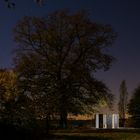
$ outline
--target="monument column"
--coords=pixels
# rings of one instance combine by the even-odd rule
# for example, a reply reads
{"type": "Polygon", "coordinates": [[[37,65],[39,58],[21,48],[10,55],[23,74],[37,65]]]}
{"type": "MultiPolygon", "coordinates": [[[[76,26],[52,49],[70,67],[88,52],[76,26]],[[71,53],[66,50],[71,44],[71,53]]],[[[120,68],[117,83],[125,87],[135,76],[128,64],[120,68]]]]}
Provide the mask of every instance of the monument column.
{"type": "Polygon", "coordinates": [[[105,113],[103,116],[103,128],[107,128],[107,115],[105,113]]]}
{"type": "Polygon", "coordinates": [[[96,128],[99,128],[99,114],[96,114],[95,116],[96,124],[96,128]]]}

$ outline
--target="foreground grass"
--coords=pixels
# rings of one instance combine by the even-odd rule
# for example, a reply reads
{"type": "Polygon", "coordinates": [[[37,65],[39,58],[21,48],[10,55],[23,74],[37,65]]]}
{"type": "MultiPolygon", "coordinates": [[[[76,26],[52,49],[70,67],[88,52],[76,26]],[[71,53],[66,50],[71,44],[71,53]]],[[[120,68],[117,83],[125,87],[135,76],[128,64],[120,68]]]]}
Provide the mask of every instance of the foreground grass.
{"type": "Polygon", "coordinates": [[[102,130],[103,131],[98,131],[94,130],[86,131],[78,130],[80,131],[63,131],[53,132],[53,138],[50,140],[54,139],[52,140],[140,140],[140,132],[136,130],[131,130],[127,131],[123,130],[115,131],[110,130],[106,131],[102,130]]]}
{"type": "Polygon", "coordinates": [[[45,131],[41,129],[39,129],[31,131],[24,129],[17,129],[12,126],[6,126],[1,125],[0,129],[1,139],[19,140],[140,140],[140,129],[101,129],[85,128],[81,128],[66,130],[53,130],[49,131],[49,134],[45,131]]]}

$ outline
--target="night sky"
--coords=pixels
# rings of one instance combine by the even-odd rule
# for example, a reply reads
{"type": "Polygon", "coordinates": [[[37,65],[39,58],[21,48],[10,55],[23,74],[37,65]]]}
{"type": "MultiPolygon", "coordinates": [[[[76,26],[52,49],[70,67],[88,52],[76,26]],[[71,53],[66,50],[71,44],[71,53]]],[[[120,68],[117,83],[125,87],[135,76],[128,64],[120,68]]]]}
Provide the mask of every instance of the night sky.
{"type": "Polygon", "coordinates": [[[13,0],[16,4],[16,9],[8,9],[3,1],[5,0],[0,0],[0,68],[12,68],[12,55],[13,57],[12,51],[16,45],[13,40],[12,34],[12,30],[18,20],[27,15],[44,16],[56,10],[62,9],[66,8],[72,11],[76,11],[82,9],[88,10],[92,19],[98,22],[106,24],[111,24],[114,29],[118,34],[118,37],[110,50],[110,54],[112,54],[117,60],[112,66],[110,70],[106,72],[101,71],[97,73],[96,77],[99,79],[104,81],[111,90],[113,94],[118,95],[119,90],[119,86],[122,80],[126,80],[127,87],[129,94],[139,85],[140,81],[140,22],[140,0],[46,0],[45,6],[39,6],[32,1],[34,0],[13,0]]]}

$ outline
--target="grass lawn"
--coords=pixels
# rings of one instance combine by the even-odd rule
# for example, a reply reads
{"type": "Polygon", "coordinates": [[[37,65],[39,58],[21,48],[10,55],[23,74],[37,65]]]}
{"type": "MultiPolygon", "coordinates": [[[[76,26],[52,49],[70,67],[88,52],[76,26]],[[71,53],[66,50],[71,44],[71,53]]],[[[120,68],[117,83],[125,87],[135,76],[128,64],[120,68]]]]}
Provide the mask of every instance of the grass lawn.
{"type": "Polygon", "coordinates": [[[74,130],[68,131],[70,130],[67,130],[63,131],[55,131],[51,133],[54,135],[52,139],[51,137],[51,140],[140,140],[140,130],[74,130]]]}

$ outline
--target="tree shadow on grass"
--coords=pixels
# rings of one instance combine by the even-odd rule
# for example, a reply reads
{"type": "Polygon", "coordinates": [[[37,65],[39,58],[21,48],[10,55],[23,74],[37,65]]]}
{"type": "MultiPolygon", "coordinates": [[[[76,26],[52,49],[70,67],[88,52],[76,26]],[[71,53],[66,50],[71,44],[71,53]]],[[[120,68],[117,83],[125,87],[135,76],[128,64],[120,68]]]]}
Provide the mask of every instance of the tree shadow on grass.
{"type": "Polygon", "coordinates": [[[64,136],[60,135],[62,136],[56,136],[52,139],[55,140],[111,140],[113,139],[109,137],[97,136],[83,136],[77,135],[75,136],[71,135],[73,136],[67,135],[62,135],[64,136]]]}

